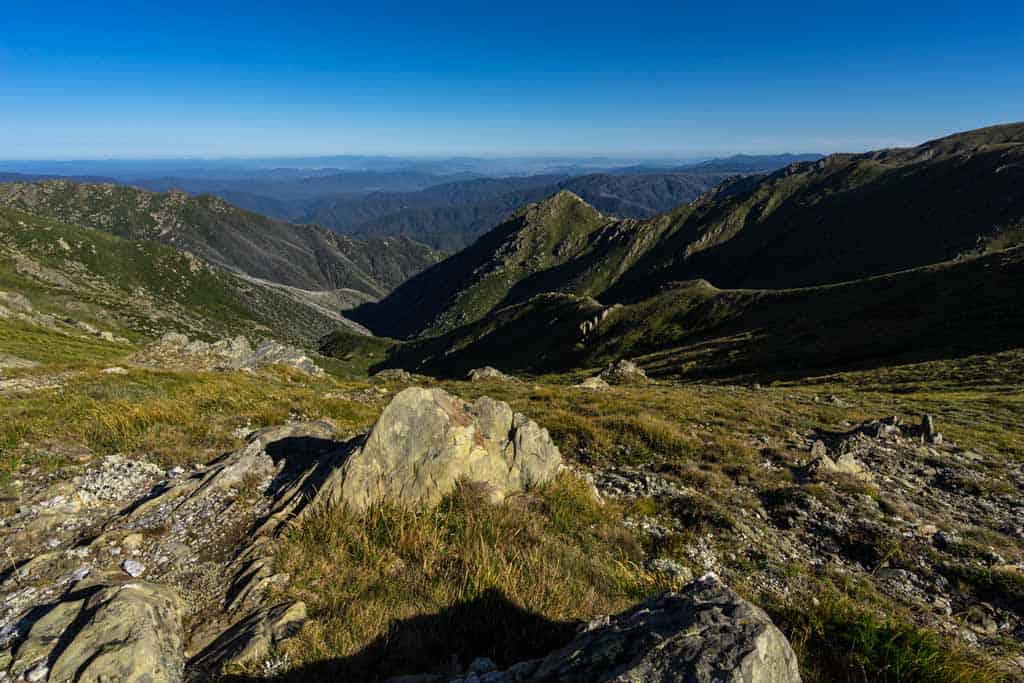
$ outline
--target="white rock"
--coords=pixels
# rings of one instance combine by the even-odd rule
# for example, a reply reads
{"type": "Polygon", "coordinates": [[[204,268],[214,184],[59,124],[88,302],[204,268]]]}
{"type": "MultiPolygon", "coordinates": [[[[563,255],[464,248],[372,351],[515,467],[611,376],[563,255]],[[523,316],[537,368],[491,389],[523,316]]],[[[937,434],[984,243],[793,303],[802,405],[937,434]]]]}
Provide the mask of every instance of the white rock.
{"type": "Polygon", "coordinates": [[[133,559],[129,559],[122,562],[122,567],[125,572],[134,578],[141,576],[145,571],[145,566],[139,561],[133,559]]]}
{"type": "Polygon", "coordinates": [[[49,672],[49,668],[46,664],[41,663],[25,674],[25,680],[31,682],[36,682],[45,680],[49,672]]]}

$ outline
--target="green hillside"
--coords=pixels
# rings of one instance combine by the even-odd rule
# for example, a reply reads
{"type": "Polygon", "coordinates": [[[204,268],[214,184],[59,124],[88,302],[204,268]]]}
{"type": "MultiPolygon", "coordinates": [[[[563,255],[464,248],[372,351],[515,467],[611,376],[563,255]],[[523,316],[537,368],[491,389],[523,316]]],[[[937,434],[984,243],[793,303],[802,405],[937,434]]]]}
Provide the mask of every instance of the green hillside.
{"type": "Polygon", "coordinates": [[[10,209],[0,209],[0,287],[27,295],[38,308],[58,316],[69,316],[134,337],[151,337],[172,329],[208,337],[239,333],[254,335],[268,334],[278,338],[307,343],[340,324],[339,318],[297,303],[293,298],[209,265],[189,253],[156,242],[124,239],[98,230],[71,225],[10,209]]]}
{"type": "Polygon", "coordinates": [[[1018,348],[1024,343],[1024,308],[1020,305],[1024,284],[1024,246],[973,258],[843,284],[786,290],[720,290],[703,281],[679,284],[653,297],[634,304],[605,307],[592,298],[550,293],[494,312],[478,322],[438,337],[410,342],[394,350],[388,364],[429,373],[460,376],[473,367],[492,365],[511,372],[545,373],[597,367],[622,357],[636,358],[653,376],[695,379],[756,379],[760,381],[825,374],[839,370],[871,368],[1018,348]]]}
{"type": "Polygon", "coordinates": [[[646,220],[601,218],[599,212],[569,193],[561,193],[495,228],[467,249],[420,274],[377,304],[366,305],[355,313],[359,320],[382,335],[402,337],[430,336],[479,320],[490,310],[522,302],[539,293],[552,292],[595,297],[604,304],[635,302],[655,295],[673,282],[703,279],[721,288],[783,289],[852,281],[1010,247],[1024,242],[1024,124],[1014,124],[960,134],[911,148],[852,155],[834,155],[818,161],[797,163],[771,175],[735,178],[695,202],[646,220]]]}
{"type": "Polygon", "coordinates": [[[593,234],[611,221],[571,192],[562,191],[544,202],[527,206],[468,248],[411,279],[397,289],[380,305],[369,304],[349,312],[351,317],[385,336],[402,337],[417,333],[436,334],[476,321],[497,306],[523,300],[550,288],[550,283],[537,277],[586,254],[593,234]]]}
{"type": "Polygon", "coordinates": [[[354,289],[374,297],[382,296],[412,275],[439,260],[440,254],[425,246],[402,237],[358,240],[342,236],[318,227],[294,225],[239,209],[219,198],[208,195],[193,197],[178,191],[155,193],[123,185],[70,183],[62,180],[0,185],[0,205],[110,232],[126,239],[158,241],[190,252],[211,263],[263,279],[309,290],[354,289]]]}

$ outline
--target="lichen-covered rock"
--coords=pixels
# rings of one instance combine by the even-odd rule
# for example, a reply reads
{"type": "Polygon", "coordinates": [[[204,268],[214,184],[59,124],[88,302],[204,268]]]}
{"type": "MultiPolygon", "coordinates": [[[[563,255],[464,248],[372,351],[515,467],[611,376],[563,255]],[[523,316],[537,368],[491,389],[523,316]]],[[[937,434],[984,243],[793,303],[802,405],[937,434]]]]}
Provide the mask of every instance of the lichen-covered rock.
{"type": "Polygon", "coordinates": [[[26,636],[15,647],[8,672],[15,677],[38,673],[42,679],[54,681],[123,681],[127,683],[174,682],[182,680],[184,669],[182,641],[182,604],[176,593],[168,587],[140,581],[104,585],[100,584],[76,589],[32,623],[26,636]]]}
{"type": "Polygon", "coordinates": [[[551,479],[561,466],[562,458],[547,431],[521,414],[513,412],[507,403],[482,396],[470,405],[438,388],[428,389],[413,387],[400,392],[384,410],[362,447],[353,454],[321,492],[321,498],[340,501],[359,511],[382,498],[402,504],[435,504],[461,480],[484,483],[493,501],[501,500],[505,495],[551,479]]]}
{"type": "Polygon", "coordinates": [[[594,623],[566,647],[547,656],[527,681],[629,681],[648,680],[690,682],[783,683],[800,681],[797,660],[787,640],[761,609],[742,599],[713,575],[708,575],[690,584],[678,593],[669,593],[650,599],[623,613],[594,623]]]}
{"type": "Polygon", "coordinates": [[[643,369],[631,361],[623,359],[612,363],[598,376],[610,384],[622,385],[633,384],[648,384],[650,381],[643,369]]]}
{"type": "Polygon", "coordinates": [[[30,313],[34,310],[31,302],[24,296],[16,292],[0,291],[0,304],[9,311],[25,313],[30,313]]]}
{"type": "Polygon", "coordinates": [[[807,466],[807,472],[810,476],[818,478],[834,474],[845,475],[862,479],[870,479],[870,472],[849,453],[843,453],[835,459],[826,454],[821,454],[807,466]]]}
{"type": "Polygon", "coordinates": [[[324,372],[311,358],[299,349],[270,340],[263,340],[249,356],[244,359],[245,367],[256,367],[266,365],[284,365],[313,376],[322,376],[324,372]]]}
{"type": "Polygon", "coordinates": [[[595,391],[604,391],[610,388],[610,384],[600,377],[592,377],[584,380],[579,384],[573,385],[573,388],[595,391]]]}

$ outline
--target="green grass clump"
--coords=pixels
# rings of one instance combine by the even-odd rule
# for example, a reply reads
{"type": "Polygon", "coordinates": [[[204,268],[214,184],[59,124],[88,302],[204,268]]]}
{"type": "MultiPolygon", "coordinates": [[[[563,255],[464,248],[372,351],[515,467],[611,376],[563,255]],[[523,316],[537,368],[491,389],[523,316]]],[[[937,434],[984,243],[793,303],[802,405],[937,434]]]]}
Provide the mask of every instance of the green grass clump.
{"type": "Polygon", "coordinates": [[[640,550],[618,532],[613,511],[600,506],[581,482],[567,476],[540,491],[498,507],[486,503],[472,487],[461,487],[434,510],[418,511],[377,504],[360,516],[341,509],[320,511],[302,522],[285,538],[278,552],[278,566],[292,576],[288,597],[305,600],[314,621],[284,648],[303,675],[338,676],[357,681],[371,674],[381,676],[447,669],[453,654],[467,665],[475,656],[487,656],[504,665],[540,655],[571,638],[576,620],[619,610],[659,588],[655,580],[636,565],[640,550]]]}
{"type": "Polygon", "coordinates": [[[800,658],[802,675],[807,682],[852,683],[863,681],[877,681],[881,683],[910,681],[933,682],[985,683],[1005,679],[998,671],[955,647],[934,633],[893,617],[881,617],[844,596],[830,594],[811,604],[768,607],[776,623],[786,633],[800,658]]]}

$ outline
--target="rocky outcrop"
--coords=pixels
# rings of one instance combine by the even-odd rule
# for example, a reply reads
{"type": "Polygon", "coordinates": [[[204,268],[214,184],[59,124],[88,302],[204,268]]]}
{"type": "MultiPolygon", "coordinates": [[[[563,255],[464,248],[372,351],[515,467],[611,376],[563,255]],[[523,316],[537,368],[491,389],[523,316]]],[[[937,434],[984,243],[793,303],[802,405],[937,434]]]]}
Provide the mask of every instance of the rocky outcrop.
{"type": "MultiPolygon", "coordinates": [[[[30,557],[0,583],[0,679],[11,664],[17,676],[38,668],[40,661],[52,669],[58,654],[33,654],[55,638],[90,643],[100,636],[78,635],[83,623],[99,620],[90,607],[93,593],[110,586],[122,587],[121,602],[138,590],[144,595],[175,596],[188,606],[189,628],[175,666],[180,669],[182,657],[191,657],[186,668],[204,676],[224,664],[250,661],[289,636],[305,621],[305,606],[299,602],[267,602],[272,589],[288,582],[288,576],[274,571],[272,541],[284,521],[292,519],[315,494],[324,473],[340,466],[346,443],[334,440],[333,426],[323,421],[271,427],[251,433],[243,447],[204,467],[163,469],[151,464],[109,456],[79,477],[49,489],[40,502],[23,506],[0,527],[6,546],[15,558],[30,557]],[[89,528],[89,540],[81,543],[74,532],[89,528]],[[58,537],[40,549],[40,538],[49,538],[58,537]],[[80,588],[96,576],[95,588],[80,588]]],[[[119,661],[131,662],[151,651],[143,626],[133,625],[135,601],[115,612],[131,631],[118,652],[119,661]]],[[[87,677],[82,680],[138,680],[130,670],[124,676],[111,674],[105,679],[87,677]]],[[[170,619],[159,617],[160,630],[170,632],[170,619]]],[[[163,672],[148,681],[178,680],[163,672]]],[[[152,605],[147,613],[162,614],[152,605]]]]}
{"type": "Polygon", "coordinates": [[[5,369],[21,369],[35,367],[39,365],[37,362],[0,352],[0,370],[5,369]]]}
{"type": "Polygon", "coordinates": [[[396,368],[389,368],[380,371],[373,375],[374,379],[387,382],[397,382],[410,383],[414,381],[413,375],[404,369],[396,368]]]}
{"type": "Polygon", "coordinates": [[[503,402],[483,397],[470,404],[438,388],[426,389],[413,387],[400,392],[384,410],[362,447],[354,453],[320,493],[321,498],[338,501],[358,510],[383,499],[409,505],[434,504],[453,489],[461,479],[484,484],[492,500],[500,500],[508,494],[551,479],[560,469],[562,458],[547,431],[503,402]]]}
{"type": "Polygon", "coordinates": [[[72,480],[50,488],[5,521],[3,537],[15,558],[29,558],[0,579],[0,679],[57,680],[180,681],[185,672],[202,680],[229,665],[256,664],[307,621],[304,603],[280,600],[278,589],[290,580],[273,561],[274,539],[285,525],[319,504],[340,500],[357,510],[385,497],[409,505],[434,504],[461,481],[481,482],[494,500],[552,478],[563,462],[547,431],[503,403],[484,397],[469,404],[438,389],[410,388],[402,392],[387,406],[369,435],[340,441],[330,421],[295,423],[253,431],[240,448],[202,467],[162,469],[153,464],[109,456],[72,480]],[[78,537],[77,530],[88,530],[87,541],[78,537]],[[39,538],[50,539],[41,551],[39,538]],[[180,623],[187,612],[187,631],[180,623]]]}
{"type": "Polygon", "coordinates": [[[309,375],[322,376],[324,372],[312,359],[299,349],[270,340],[263,340],[245,361],[245,367],[258,367],[266,365],[284,365],[309,375]]]}
{"type": "Polygon", "coordinates": [[[647,384],[650,382],[644,370],[631,361],[623,359],[612,363],[604,370],[600,373],[599,377],[610,384],[619,385],[636,385],[647,384]]]}
{"type": "Polygon", "coordinates": [[[250,370],[273,365],[283,365],[309,375],[322,376],[324,371],[300,349],[267,339],[262,340],[254,350],[245,336],[239,336],[210,343],[199,340],[190,340],[188,336],[178,333],[167,333],[157,342],[136,356],[137,362],[164,367],[185,367],[197,369],[243,369],[250,370]]]}
{"type": "Polygon", "coordinates": [[[32,681],[120,681],[142,683],[149,681],[164,681],[171,683],[182,680],[184,669],[182,638],[182,604],[176,593],[168,587],[141,581],[104,583],[74,588],[60,601],[35,618],[23,620],[27,633],[17,638],[8,672],[12,677],[32,681]]]}
{"type": "Polygon", "coordinates": [[[27,298],[20,294],[15,292],[0,291],[0,318],[6,318],[11,316],[14,312],[21,313],[31,313],[33,310],[31,303],[27,298]]]}
{"type": "Polygon", "coordinates": [[[490,381],[515,382],[519,381],[515,377],[506,374],[496,368],[489,366],[485,366],[480,368],[476,368],[468,372],[467,379],[473,382],[490,381]]]}
{"type": "Polygon", "coordinates": [[[870,478],[870,473],[848,452],[843,452],[834,458],[829,455],[828,449],[824,442],[816,439],[811,448],[811,455],[813,459],[805,468],[805,474],[812,478],[820,478],[832,475],[842,475],[865,479],[870,478]]]}
{"type": "Polygon", "coordinates": [[[490,683],[581,683],[651,681],[690,683],[797,683],[801,680],[796,657],[786,638],[761,609],[741,598],[712,574],[691,583],[678,593],[668,593],[649,599],[618,615],[596,619],[569,644],[539,660],[519,663],[503,671],[471,671],[462,677],[422,676],[393,679],[423,683],[486,681],[490,683]]]}
{"type": "Polygon", "coordinates": [[[600,377],[592,377],[584,380],[580,383],[572,386],[574,388],[595,391],[604,391],[610,389],[610,384],[600,377]]]}
{"type": "Polygon", "coordinates": [[[199,671],[215,671],[225,664],[241,665],[260,660],[276,645],[297,633],[307,619],[306,605],[301,602],[279,604],[270,608],[260,610],[248,616],[227,630],[199,655],[190,661],[190,667],[199,671]]]}
{"type": "Polygon", "coordinates": [[[823,454],[809,464],[807,471],[808,475],[818,478],[825,476],[837,474],[865,479],[870,478],[870,473],[849,453],[843,453],[834,459],[827,454],[823,454]]]}

